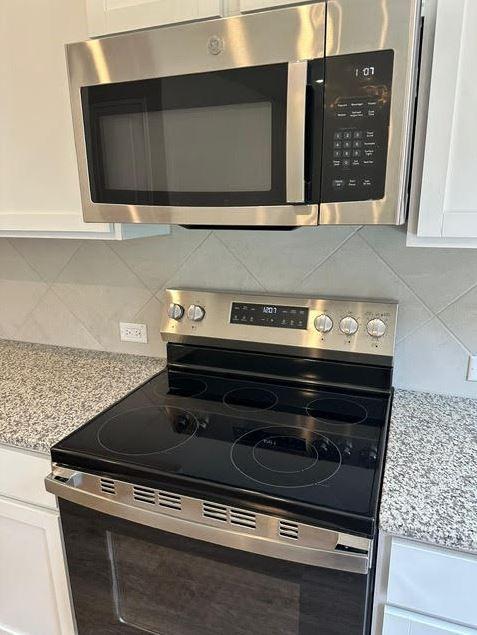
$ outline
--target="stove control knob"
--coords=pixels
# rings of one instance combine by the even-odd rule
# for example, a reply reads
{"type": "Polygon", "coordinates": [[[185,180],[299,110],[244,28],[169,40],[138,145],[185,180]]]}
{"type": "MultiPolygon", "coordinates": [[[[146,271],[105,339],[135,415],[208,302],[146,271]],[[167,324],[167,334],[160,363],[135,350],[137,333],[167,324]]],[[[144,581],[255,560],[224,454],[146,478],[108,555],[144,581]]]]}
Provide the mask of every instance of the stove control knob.
{"type": "Polygon", "coordinates": [[[203,320],[205,316],[205,312],[204,308],[199,305],[191,304],[193,305],[190,305],[187,312],[187,316],[189,320],[196,322],[203,320]]]}
{"type": "Polygon", "coordinates": [[[177,321],[181,320],[184,314],[184,309],[180,304],[172,303],[171,303],[168,309],[168,314],[169,318],[170,318],[177,321]]]}
{"type": "Polygon", "coordinates": [[[340,331],[346,335],[351,336],[355,334],[358,330],[359,326],[357,320],[354,318],[349,316],[342,319],[340,323],[340,331]]]}
{"type": "Polygon", "coordinates": [[[317,317],[316,316],[314,323],[315,329],[321,333],[327,333],[331,331],[333,327],[333,321],[327,314],[323,314],[317,317]]]}
{"type": "Polygon", "coordinates": [[[367,325],[367,331],[369,335],[376,338],[380,338],[385,335],[386,331],[386,324],[380,319],[376,318],[369,321],[367,325]]]}

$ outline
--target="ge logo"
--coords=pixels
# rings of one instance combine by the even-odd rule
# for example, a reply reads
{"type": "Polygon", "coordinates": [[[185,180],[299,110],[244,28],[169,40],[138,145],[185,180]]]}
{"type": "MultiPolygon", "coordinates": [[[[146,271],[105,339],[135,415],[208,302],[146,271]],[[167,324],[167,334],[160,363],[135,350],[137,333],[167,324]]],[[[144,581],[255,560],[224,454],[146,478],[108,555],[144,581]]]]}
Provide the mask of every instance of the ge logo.
{"type": "Polygon", "coordinates": [[[222,38],[218,36],[211,36],[208,41],[208,50],[210,54],[214,55],[218,55],[222,53],[224,49],[224,42],[222,38]]]}

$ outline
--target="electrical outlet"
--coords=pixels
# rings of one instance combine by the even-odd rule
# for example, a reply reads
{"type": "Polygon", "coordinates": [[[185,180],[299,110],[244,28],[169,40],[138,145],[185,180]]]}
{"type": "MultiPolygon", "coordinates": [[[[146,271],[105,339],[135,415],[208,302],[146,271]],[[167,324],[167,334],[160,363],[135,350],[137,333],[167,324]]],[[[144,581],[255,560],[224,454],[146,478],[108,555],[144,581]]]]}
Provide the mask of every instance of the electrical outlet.
{"type": "Polygon", "coordinates": [[[121,341],[129,342],[144,343],[148,343],[147,332],[147,324],[126,323],[120,322],[120,337],[121,341]]]}
{"type": "Polygon", "coordinates": [[[469,360],[467,378],[468,381],[477,381],[477,354],[475,355],[471,355],[469,356],[469,360]]]}

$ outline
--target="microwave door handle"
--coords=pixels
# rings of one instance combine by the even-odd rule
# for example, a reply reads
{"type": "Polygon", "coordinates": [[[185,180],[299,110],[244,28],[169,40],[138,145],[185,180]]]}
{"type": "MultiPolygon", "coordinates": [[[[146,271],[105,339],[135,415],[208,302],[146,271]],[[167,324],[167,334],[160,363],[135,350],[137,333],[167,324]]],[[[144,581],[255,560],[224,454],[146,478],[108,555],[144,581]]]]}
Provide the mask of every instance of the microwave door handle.
{"type": "Polygon", "coordinates": [[[308,65],[306,61],[288,63],[287,111],[286,136],[286,194],[288,203],[303,203],[305,199],[305,136],[306,114],[306,96],[308,65]]]}

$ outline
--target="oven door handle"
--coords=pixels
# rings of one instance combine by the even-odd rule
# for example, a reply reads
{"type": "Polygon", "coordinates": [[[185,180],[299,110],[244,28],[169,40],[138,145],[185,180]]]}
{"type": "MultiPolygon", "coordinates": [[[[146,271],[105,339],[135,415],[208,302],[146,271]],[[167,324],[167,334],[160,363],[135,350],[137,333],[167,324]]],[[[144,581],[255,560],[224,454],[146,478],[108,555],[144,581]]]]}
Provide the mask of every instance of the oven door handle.
{"type": "Polygon", "coordinates": [[[295,523],[270,516],[230,507],[139,485],[55,466],[53,472],[45,478],[46,490],[60,498],[107,515],[186,537],[259,555],[307,565],[363,574],[367,574],[371,566],[373,541],[307,525],[295,523]]]}
{"type": "Polygon", "coordinates": [[[288,63],[287,111],[286,134],[286,194],[288,203],[303,203],[305,199],[305,144],[306,108],[306,98],[308,67],[308,62],[304,61],[288,63]]]}

